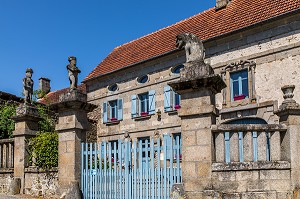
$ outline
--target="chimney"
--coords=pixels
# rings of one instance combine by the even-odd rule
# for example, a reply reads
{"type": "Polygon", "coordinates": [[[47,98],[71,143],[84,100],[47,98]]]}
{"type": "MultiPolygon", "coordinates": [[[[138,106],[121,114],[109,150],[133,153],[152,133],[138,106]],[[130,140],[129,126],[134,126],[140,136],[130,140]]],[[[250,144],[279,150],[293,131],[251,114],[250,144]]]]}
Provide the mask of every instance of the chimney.
{"type": "Polygon", "coordinates": [[[216,0],[216,4],[215,9],[218,10],[224,8],[229,4],[231,0],[216,0]]]}
{"type": "Polygon", "coordinates": [[[51,88],[50,85],[50,79],[46,78],[43,78],[43,77],[39,79],[39,90],[38,97],[39,99],[44,97],[45,95],[49,93],[51,88]]]}

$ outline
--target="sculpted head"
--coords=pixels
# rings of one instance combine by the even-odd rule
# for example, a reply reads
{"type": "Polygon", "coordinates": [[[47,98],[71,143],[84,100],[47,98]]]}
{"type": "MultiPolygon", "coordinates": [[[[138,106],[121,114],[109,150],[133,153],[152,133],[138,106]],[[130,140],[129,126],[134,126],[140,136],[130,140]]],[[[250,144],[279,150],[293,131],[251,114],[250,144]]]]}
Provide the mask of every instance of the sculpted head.
{"type": "Polygon", "coordinates": [[[77,61],[75,56],[70,56],[69,55],[68,60],[70,63],[71,64],[76,65],[76,63],[77,61]]]}
{"type": "Polygon", "coordinates": [[[191,33],[182,33],[184,34],[180,34],[176,36],[176,47],[179,49],[183,48],[186,44],[186,43],[190,42],[195,43],[202,43],[199,38],[195,35],[191,33]]]}
{"type": "Polygon", "coordinates": [[[31,78],[33,73],[33,70],[31,68],[27,68],[26,71],[26,76],[27,78],[31,78]]]}

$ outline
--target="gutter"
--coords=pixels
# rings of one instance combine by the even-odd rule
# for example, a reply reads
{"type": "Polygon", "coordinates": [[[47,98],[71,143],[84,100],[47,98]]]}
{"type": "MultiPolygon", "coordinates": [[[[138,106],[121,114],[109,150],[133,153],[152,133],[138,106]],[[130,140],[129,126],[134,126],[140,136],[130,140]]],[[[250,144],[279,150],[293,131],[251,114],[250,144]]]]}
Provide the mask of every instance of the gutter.
{"type": "MultiPolygon", "coordinates": [[[[300,11],[300,8],[297,9],[268,19],[249,25],[241,28],[240,28],[227,33],[224,33],[220,35],[213,37],[210,38],[202,41],[203,43],[210,42],[214,40],[234,34],[238,32],[252,28],[255,26],[261,25],[266,23],[269,22],[280,19],[289,15],[291,15],[300,11]]],[[[176,49],[162,54],[161,54],[139,62],[134,63],[118,69],[114,70],[104,74],[101,74],[99,75],[83,81],[81,82],[84,83],[84,84],[95,79],[111,74],[115,72],[120,71],[127,68],[153,60],[164,56],[169,55],[177,51],[181,51],[177,49],[176,49]]]]}

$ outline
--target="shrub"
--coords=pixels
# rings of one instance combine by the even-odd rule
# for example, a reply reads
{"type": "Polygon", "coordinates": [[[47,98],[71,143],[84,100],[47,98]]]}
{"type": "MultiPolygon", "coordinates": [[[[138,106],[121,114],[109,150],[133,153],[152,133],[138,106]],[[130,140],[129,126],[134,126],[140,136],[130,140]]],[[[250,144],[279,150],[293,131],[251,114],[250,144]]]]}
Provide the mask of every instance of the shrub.
{"type": "Polygon", "coordinates": [[[58,165],[58,133],[56,132],[39,132],[36,137],[30,139],[29,142],[29,149],[31,158],[30,159],[32,162],[35,158],[35,165],[44,169],[50,169],[53,167],[57,167],[58,165]]]}

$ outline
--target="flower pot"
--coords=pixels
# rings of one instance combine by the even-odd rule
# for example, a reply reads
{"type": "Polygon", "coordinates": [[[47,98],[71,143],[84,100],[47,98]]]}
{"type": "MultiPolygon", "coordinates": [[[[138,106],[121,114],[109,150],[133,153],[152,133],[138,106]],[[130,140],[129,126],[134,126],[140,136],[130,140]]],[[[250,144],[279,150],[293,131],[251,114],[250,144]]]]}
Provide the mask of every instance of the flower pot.
{"type": "Polygon", "coordinates": [[[246,96],[243,94],[242,95],[234,96],[234,101],[236,101],[240,100],[245,99],[246,96]]]}

